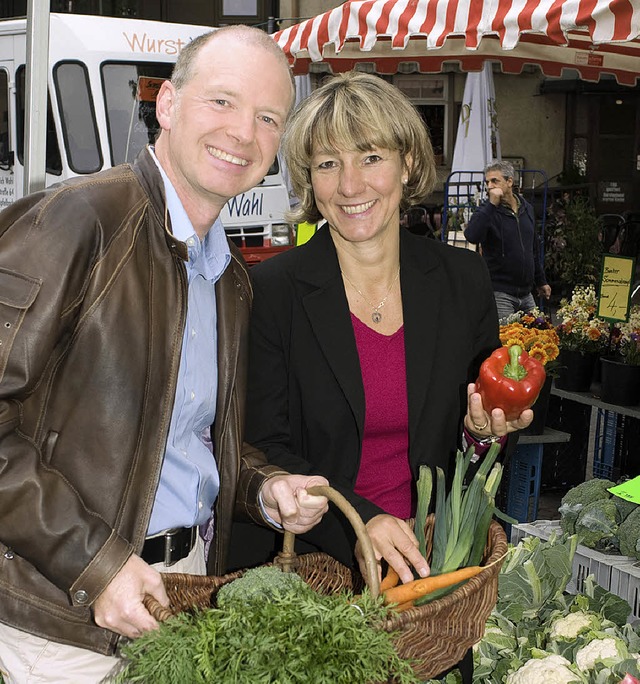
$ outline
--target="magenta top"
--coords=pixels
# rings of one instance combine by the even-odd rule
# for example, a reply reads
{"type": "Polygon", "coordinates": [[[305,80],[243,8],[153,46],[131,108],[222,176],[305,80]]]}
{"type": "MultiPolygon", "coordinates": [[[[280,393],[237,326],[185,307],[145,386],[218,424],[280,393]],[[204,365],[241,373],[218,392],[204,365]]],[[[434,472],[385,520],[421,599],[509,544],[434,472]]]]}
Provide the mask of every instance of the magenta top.
{"type": "Polygon", "coordinates": [[[408,409],[403,326],[391,336],[381,335],[351,314],[363,381],[366,407],[361,459],[355,487],[356,494],[368,499],[393,516],[404,519],[410,518],[414,513],[412,477],[408,456],[408,409]]]}

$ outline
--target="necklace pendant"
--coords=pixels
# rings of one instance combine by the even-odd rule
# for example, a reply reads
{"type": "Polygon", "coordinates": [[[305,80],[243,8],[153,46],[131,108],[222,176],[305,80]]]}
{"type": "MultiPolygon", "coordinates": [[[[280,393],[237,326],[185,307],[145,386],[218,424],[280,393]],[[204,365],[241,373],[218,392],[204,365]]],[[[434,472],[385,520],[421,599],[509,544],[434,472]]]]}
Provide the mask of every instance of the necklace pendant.
{"type": "Polygon", "coordinates": [[[378,310],[374,310],[371,315],[371,320],[372,318],[373,323],[378,324],[382,319],[382,315],[378,310]]]}

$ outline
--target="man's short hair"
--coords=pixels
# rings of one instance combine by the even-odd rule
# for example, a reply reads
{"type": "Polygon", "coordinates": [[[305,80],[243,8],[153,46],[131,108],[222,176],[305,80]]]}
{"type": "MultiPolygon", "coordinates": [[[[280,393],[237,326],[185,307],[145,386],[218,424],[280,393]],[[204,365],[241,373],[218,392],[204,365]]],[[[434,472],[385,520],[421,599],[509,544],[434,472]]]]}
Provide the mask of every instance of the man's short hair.
{"type": "Polygon", "coordinates": [[[509,178],[514,179],[515,175],[515,170],[513,164],[510,162],[502,160],[495,160],[485,167],[485,174],[491,171],[498,171],[507,181],[509,178]]]}
{"type": "Polygon", "coordinates": [[[193,76],[194,65],[199,51],[212,40],[229,33],[235,33],[246,44],[262,47],[281,61],[283,66],[289,74],[295,95],[295,80],[285,53],[269,34],[258,28],[241,24],[237,25],[230,25],[204,33],[196,37],[181,50],[172,72],[171,81],[177,91],[184,87],[193,76]]]}

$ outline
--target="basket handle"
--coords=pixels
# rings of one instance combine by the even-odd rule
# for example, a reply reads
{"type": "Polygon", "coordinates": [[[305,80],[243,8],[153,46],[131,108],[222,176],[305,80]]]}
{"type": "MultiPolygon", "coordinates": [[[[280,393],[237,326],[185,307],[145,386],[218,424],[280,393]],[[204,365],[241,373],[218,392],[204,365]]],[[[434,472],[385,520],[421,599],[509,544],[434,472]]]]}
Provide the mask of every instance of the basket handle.
{"type": "MultiPolygon", "coordinates": [[[[365,562],[365,582],[374,598],[379,595],[379,582],[378,567],[372,543],[361,516],[343,495],[332,487],[319,485],[310,487],[306,490],[310,495],[319,496],[324,496],[336,505],[351,524],[360,543],[365,562]]],[[[289,531],[284,531],[283,551],[279,555],[279,564],[286,570],[289,562],[294,556],[295,534],[289,531]]]]}

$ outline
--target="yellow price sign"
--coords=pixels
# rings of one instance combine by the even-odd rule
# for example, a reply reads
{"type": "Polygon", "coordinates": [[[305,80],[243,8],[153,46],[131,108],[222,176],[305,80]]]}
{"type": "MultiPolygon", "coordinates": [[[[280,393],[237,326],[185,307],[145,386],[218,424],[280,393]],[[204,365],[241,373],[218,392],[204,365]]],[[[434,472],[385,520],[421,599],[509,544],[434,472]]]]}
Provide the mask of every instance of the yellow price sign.
{"type": "Polygon", "coordinates": [[[610,321],[627,321],[629,316],[629,310],[631,291],[635,270],[635,262],[633,258],[606,254],[604,255],[597,316],[610,321]]]}

